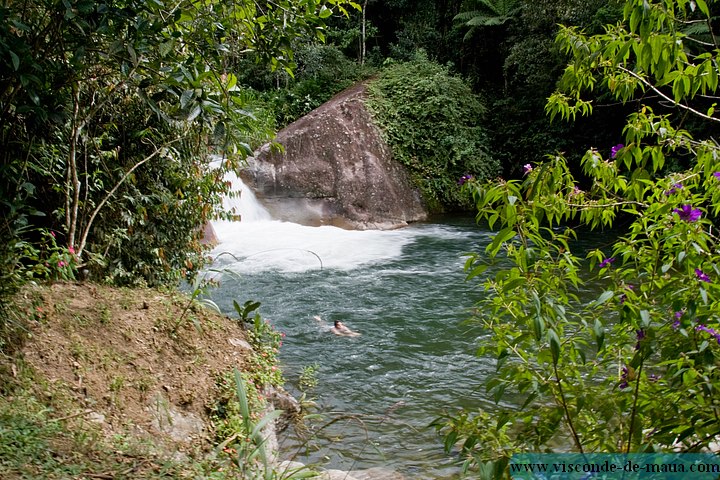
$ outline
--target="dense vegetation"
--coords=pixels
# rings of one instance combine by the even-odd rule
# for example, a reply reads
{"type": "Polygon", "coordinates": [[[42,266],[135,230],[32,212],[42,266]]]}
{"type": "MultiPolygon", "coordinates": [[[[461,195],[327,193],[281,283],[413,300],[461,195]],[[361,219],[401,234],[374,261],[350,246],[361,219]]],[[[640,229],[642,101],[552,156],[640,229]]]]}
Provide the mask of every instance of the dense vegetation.
{"type": "Polygon", "coordinates": [[[486,387],[499,402],[509,392],[525,401],[523,407],[453,416],[440,424],[450,447],[462,439],[468,466],[489,477],[500,476],[511,452],[546,448],[559,436],[569,434],[576,451],[634,451],[679,445],[687,451],[701,449],[717,439],[720,342],[716,222],[720,203],[716,102],[718,85],[717,4],[703,0],[419,0],[297,0],[220,2],[44,0],[36,2],[5,2],[0,9],[0,209],[0,349],[7,354],[11,314],[4,301],[27,280],[71,279],[83,275],[120,285],[174,285],[203,266],[202,226],[215,216],[228,187],[220,178],[273,133],[360,79],[370,81],[371,105],[397,158],[407,166],[433,209],[467,208],[470,193],[481,218],[502,228],[486,254],[474,257],[468,266],[471,277],[480,277],[489,262],[513,262],[483,286],[491,294],[481,309],[498,359],[498,373],[486,387]],[[566,226],[621,227],[619,241],[585,261],[571,248],[575,232],[566,226]],[[588,305],[582,305],[576,291],[589,279],[579,271],[588,264],[607,291],[588,305]],[[487,186],[481,179],[504,177],[487,186]],[[224,159],[211,163],[211,153],[224,159]]]}
{"type": "Polygon", "coordinates": [[[487,136],[478,121],[484,113],[484,108],[479,99],[462,79],[450,74],[447,68],[429,61],[419,51],[417,59],[387,66],[370,86],[370,104],[396,159],[406,166],[432,210],[441,211],[446,208],[468,207],[458,185],[458,180],[464,176],[485,179],[495,178],[499,169],[499,164],[487,150],[487,136]]]}
{"type": "Polygon", "coordinates": [[[467,183],[481,218],[501,228],[484,254],[475,255],[467,264],[470,277],[480,277],[491,264],[500,271],[482,282],[488,295],[478,308],[478,318],[491,335],[480,351],[497,359],[497,373],[486,380],[486,389],[499,405],[490,415],[483,411],[454,415],[439,424],[449,447],[460,441],[467,468],[476,471],[479,478],[506,478],[508,462],[515,453],[559,450],[582,453],[707,452],[717,451],[720,374],[720,244],[715,232],[720,212],[720,146],[710,134],[719,121],[714,109],[718,85],[718,47],[711,32],[716,12],[704,2],[630,0],[625,3],[622,22],[607,27],[604,33],[589,35],[574,26],[561,27],[557,43],[571,56],[557,91],[547,101],[549,117],[569,120],[593,114],[598,93],[624,103],[640,97],[640,105],[625,119],[621,142],[587,150],[580,163],[589,188],[581,188],[567,158],[557,153],[541,163],[525,165],[525,178],[495,184],[467,183]],[[608,247],[585,254],[572,244],[579,232],[567,224],[594,229],[617,226],[621,217],[628,224],[608,240],[608,247]],[[592,301],[581,298],[585,285],[602,284],[605,291],[592,301]],[[693,134],[682,125],[694,125],[693,134]]]}
{"type": "Polygon", "coordinates": [[[191,278],[203,262],[200,240],[203,224],[219,213],[217,206],[229,187],[221,181],[224,170],[233,168],[260,143],[269,139],[272,124],[267,113],[253,114],[252,103],[259,94],[238,83],[237,70],[248,55],[271,70],[291,73],[295,65],[291,45],[296,38],[309,39],[322,34],[323,19],[345,10],[342,1],[262,2],[174,2],[131,0],[120,2],[50,1],[7,3],[0,10],[0,50],[3,62],[0,77],[0,137],[3,141],[0,186],[2,217],[0,229],[1,294],[4,298],[28,279],[74,278],[81,269],[94,278],[120,284],[175,285],[182,277],[191,278]],[[220,154],[227,160],[210,165],[208,153],[220,154]]]}
{"type": "Polygon", "coordinates": [[[200,226],[218,213],[219,198],[229,192],[220,178],[272,132],[313,109],[353,82],[375,75],[376,110],[399,159],[410,166],[430,205],[437,210],[469,205],[458,195],[457,180],[462,176],[494,177],[499,167],[508,175],[517,174],[522,164],[539,159],[546,148],[563,148],[573,144],[573,135],[562,134],[563,127],[549,125],[541,106],[559,73],[560,57],[549,45],[561,12],[588,12],[581,18],[587,25],[609,15],[603,1],[583,10],[570,0],[552,8],[539,9],[538,2],[488,2],[376,0],[345,10],[339,1],[165,3],[130,0],[122,2],[46,2],[14,3],[3,6],[0,39],[3,62],[0,93],[2,153],[0,176],[3,209],[0,295],[6,295],[27,279],[71,278],[80,270],[94,278],[118,284],[168,285],[192,276],[204,263],[200,226]],[[209,153],[223,154],[228,161],[208,164],[209,153]]]}

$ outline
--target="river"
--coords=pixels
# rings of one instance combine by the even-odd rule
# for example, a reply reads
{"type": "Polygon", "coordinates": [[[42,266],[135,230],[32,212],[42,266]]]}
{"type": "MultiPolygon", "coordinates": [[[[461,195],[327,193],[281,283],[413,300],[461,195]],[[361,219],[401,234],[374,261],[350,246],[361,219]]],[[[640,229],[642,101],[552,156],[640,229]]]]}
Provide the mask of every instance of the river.
{"type": "Polygon", "coordinates": [[[282,457],[344,470],[381,467],[400,472],[408,478],[439,479],[459,478],[458,459],[446,454],[435,431],[427,426],[444,411],[493,405],[484,394],[483,382],[493,367],[492,360],[478,357],[474,354],[483,332],[467,322],[482,290],[476,282],[466,282],[463,267],[466,252],[483,251],[493,234],[477,226],[471,218],[447,218],[392,231],[349,231],[331,227],[309,227],[271,220],[249,191],[242,195],[242,205],[236,204],[244,218],[242,222],[218,222],[214,225],[220,242],[213,252],[219,258],[213,267],[235,273],[220,275],[220,285],[210,296],[227,314],[233,314],[232,301],[260,300],[260,314],[286,335],[280,357],[289,389],[294,392],[303,367],[316,367],[317,386],[307,394],[315,400],[324,419],[314,423],[316,432],[309,443],[292,433],[282,440],[282,457]],[[356,337],[338,337],[328,331],[334,320],[340,320],[363,335],[356,337]],[[312,319],[318,314],[324,323],[312,319]]]}

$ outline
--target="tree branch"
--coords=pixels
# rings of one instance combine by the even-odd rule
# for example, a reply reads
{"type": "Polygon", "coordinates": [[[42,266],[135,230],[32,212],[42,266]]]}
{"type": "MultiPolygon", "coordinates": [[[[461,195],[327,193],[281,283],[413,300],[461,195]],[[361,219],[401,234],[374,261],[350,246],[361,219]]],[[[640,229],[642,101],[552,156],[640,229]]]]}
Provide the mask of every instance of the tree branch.
{"type": "Polygon", "coordinates": [[[569,411],[565,398],[564,392],[557,367],[557,363],[553,362],[553,366],[557,385],[558,386],[561,404],[569,427],[571,431],[575,444],[578,449],[580,453],[584,453],[581,441],[572,421],[572,417],[569,411]]]}
{"type": "Polygon", "coordinates": [[[80,258],[85,247],[88,235],[94,221],[97,215],[104,206],[115,193],[118,189],[136,169],[155,157],[160,154],[161,150],[172,144],[181,140],[185,137],[181,136],[174,139],[159,147],[151,154],[141,160],[128,170],[116,184],[98,204],[90,216],[87,224],[84,229],[76,254],[80,258]]]}
{"type": "Polygon", "coordinates": [[[720,118],[711,117],[689,106],[680,103],[674,100],[665,94],[646,79],[632,71],[622,66],[618,65],[618,69],[632,76],[648,87],[665,100],[678,107],[686,110],[705,119],[720,123],[720,118]]]}

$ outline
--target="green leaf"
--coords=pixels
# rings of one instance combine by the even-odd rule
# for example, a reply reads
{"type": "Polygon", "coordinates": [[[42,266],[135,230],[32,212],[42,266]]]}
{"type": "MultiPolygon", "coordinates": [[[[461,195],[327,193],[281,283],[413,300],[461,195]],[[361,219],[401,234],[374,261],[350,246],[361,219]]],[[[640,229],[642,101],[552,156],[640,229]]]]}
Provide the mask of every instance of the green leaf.
{"type": "Polygon", "coordinates": [[[602,293],[598,299],[594,302],[594,306],[599,306],[603,304],[608,301],[608,300],[614,296],[614,291],[610,290],[607,290],[602,293]]]}
{"type": "Polygon", "coordinates": [[[677,256],[677,261],[680,265],[685,258],[686,256],[687,255],[685,251],[680,251],[677,256]]]}
{"type": "Polygon", "coordinates": [[[604,330],[602,324],[599,319],[595,319],[593,330],[597,347],[598,352],[602,349],[604,342],[604,330]]]}
{"type": "Polygon", "coordinates": [[[185,109],[188,105],[194,98],[195,92],[193,89],[188,89],[183,91],[180,98],[180,108],[185,109]]]}
{"type": "Polygon", "coordinates": [[[236,395],[239,405],[240,412],[243,418],[246,425],[247,431],[251,430],[249,427],[250,411],[244,381],[241,376],[240,372],[237,368],[233,368],[236,391],[236,395]]]}
{"type": "Polygon", "coordinates": [[[135,50],[132,46],[128,45],[127,48],[128,53],[130,57],[130,59],[133,65],[137,65],[138,64],[138,60],[137,55],[135,50]]]}
{"type": "Polygon", "coordinates": [[[329,18],[332,14],[332,10],[323,5],[320,10],[318,16],[322,19],[329,18]]]}
{"type": "Polygon", "coordinates": [[[559,360],[561,343],[559,338],[557,334],[554,329],[548,329],[548,338],[553,361],[556,366],[559,360]]]}
{"type": "Polygon", "coordinates": [[[503,397],[506,386],[505,384],[501,384],[496,387],[493,392],[493,398],[495,403],[498,404],[502,398],[503,397]]]}
{"type": "Polygon", "coordinates": [[[705,1],[706,0],[694,0],[697,6],[700,10],[706,17],[710,17],[710,15],[708,7],[705,1]]]}
{"type": "Polygon", "coordinates": [[[536,315],[533,319],[533,329],[536,341],[540,341],[543,338],[545,330],[545,323],[543,319],[540,315],[536,315]]]}
{"type": "Polygon", "coordinates": [[[507,424],[510,419],[510,415],[506,412],[504,411],[498,415],[495,428],[495,431],[499,431],[505,424],[507,424]]]}
{"type": "Polygon", "coordinates": [[[202,109],[201,105],[197,104],[191,111],[187,118],[187,122],[191,122],[194,120],[202,113],[202,109]]]}
{"type": "Polygon", "coordinates": [[[644,310],[640,310],[640,317],[642,322],[642,326],[646,328],[650,325],[651,318],[648,310],[642,309],[644,310]]]}
{"type": "Polygon", "coordinates": [[[16,55],[13,51],[9,50],[8,53],[10,54],[14,70],[17,71],[19,68],[20,64],[20,60],[17,54],[16,55]]]}
{"type": "Polygon", "coordinates": [[[467,275],[466,279],[469,280],[480,275],[486,271],[488,269],[490,265],[486,264],[480,264],[471,270],[467,275]]]}
{"type": "Polygon", "coordinates": [[[536,399],[538,395],[536,391],[533,391],[526,399],[523,403],[520,409],[521,411],[525,409],[528,405],[536,399]]]}
{"type": "Polygon", "coordinates": [[[511,227],[506,227],[499,232],[493,239],[492,243],[487,247],[486,251],[492,256],[496,256],[501,247],[502,244],[515,236],[515,230],[511,227]]]}
{"type": "Polygon", "coordinates": [[[228,91],[233,89],[237,84],[238,79],[236,75],[231,73],[227,75],[227,83],[226,88],[228,91]]]}

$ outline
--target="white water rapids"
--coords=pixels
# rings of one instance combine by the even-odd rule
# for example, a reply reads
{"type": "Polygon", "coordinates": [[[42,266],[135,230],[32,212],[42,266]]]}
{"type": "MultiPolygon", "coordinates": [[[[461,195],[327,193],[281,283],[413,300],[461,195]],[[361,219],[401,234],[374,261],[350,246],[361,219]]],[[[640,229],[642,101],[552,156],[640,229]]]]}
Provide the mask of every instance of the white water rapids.
{"type": "Polygon", "coordinates": [[[218,221],[213,223],[220,244],[212,251],[213,255],[220,255],[224,252],[231,253],[241,260],[232,264],[229,268],[237,273],[256,273],[268,270],[291,272],[299,272],[321,268],[348,270],[364,265],[383,262],[400,256],[404,246],[411,242],[418,233],[412,229],[403,229],[387,231],[371,230],[347,230],[332,226],[313,227],[273,220],[252,191],[235,174],[231,173],[225,178],[233,183],[233,189],[241,192],[239,198],[227,198],[224,205],[227,210],[233,210],[242,217],[240,222],[218,221]]]}

